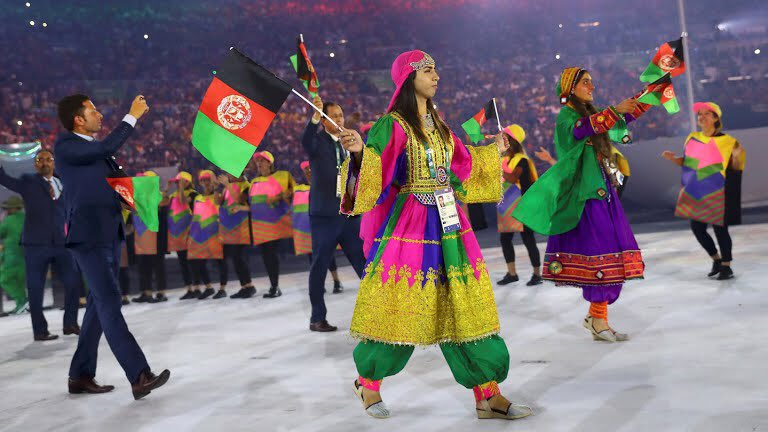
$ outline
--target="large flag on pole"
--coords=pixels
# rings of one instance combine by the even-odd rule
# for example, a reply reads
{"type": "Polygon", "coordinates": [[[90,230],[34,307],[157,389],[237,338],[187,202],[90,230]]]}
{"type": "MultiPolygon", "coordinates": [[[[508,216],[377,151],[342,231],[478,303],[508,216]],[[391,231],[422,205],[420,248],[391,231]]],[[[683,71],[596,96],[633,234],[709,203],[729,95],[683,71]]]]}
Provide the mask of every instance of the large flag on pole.
{"type": "Polygon", "coordinates": [[[660,105],[664,106],[668,113],[671,114],[677,113],[680,109],[669,72],[659,79],[648,85],[646,92],[638,98],[638,101],[652,105],[660,105]]]}
{"type": "Polygon", "coordinates": [[[106,179],[108,183],[122,198],[130,207],[137,211],[139,217],[145,224],[150,231],[158,232],[159,228],[159,219],[158,210],[162,197],[160,190],[160,177],[156,176],[144,176],[140,177],[119,177],[106,179]]]}
{"type": "Polygon", "coordinates": [[[297,54],[290,56],[290,60],[299,80],[301,80],[311,96],[316,98],[320,84],[315,70],[308,56],[302,34],[297,39],[297,54]]]}
{"type": "Polygon", "coordinates": [[[240,176],[264,136],[276,114],[292,91],[292,87],[277,77],[271,72],[232,47],[207,90],[197,114],[192,133],[192,143],[208,160],[220,168],[236,177],[240,176]]]}
{"type": "Polygon", "coordinates": [[[661,78],[668,73],[673,77],[683,74],[686,69],[683,41],[682,36],[680,39],[668,42],[660,46],[653,59],[639,78],[641,82],[653,82],[661,78]]]}
{"type": "Polygon", "coordinates": [[[472,142],[476,143],[484,139],[486,137],[482,132],[482,125],[486,123],[489,118],[495,118],[497,115],[494,102],[492,98],[480,111],[471,118],[462,124],[462,127],[469,136],[472,142]]]}

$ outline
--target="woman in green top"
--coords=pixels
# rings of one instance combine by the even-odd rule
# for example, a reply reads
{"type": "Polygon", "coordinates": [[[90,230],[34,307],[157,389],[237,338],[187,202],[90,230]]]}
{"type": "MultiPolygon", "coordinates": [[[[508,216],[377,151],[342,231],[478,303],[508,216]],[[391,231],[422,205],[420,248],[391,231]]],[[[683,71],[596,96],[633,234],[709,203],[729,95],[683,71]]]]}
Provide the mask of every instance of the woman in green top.
{"type": "Polygon", "coordinates": [[[7,215],[0,223],[0,240],[2,244],[2,261],[0,265],[0,285],[15,302],[16,306],[13,313],[17,314],[23,312],[27,307],[25,264],[23,250],[20,243],[24,222],[23,200],[17,196],[12,196],[2,204],[2,208],[7,211],[7,215]]]}

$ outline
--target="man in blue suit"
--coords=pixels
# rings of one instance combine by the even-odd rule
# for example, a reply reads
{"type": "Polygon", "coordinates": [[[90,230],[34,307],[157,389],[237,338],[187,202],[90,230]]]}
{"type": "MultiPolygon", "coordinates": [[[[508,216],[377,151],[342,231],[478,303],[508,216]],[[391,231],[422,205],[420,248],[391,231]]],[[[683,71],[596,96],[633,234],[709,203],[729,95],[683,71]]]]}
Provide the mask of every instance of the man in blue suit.
{"type": "Polygon", "coordinates": [[[54,175],[54,156],[49,150],[40,150],[34,158],[36,174],[23,174],[20,178],[11,177],[0,166],[0,184],[17,193],[23,198],[25,210],[24,228],[21,243],[24,248],[24,255],[26,267],[26,280],[34,341],[44,341],[56,339],[58,335],[51,334],[48,330],[48,324],[43,313],[44,286],[49,265],[53,266],[55,275],[62,281],[65,287],[65,309],[63,321],[63,331],[65,335],[79,334],[78,317],[78,300],[82,285],[82,278],[69,251],[64,246],[64,228],[65,200],[61,180],[54,175]]]}
{"type": "Polygon", "coordinates": [[[57,138],[54,151],[63,186],[67,192],[66,229],[66,245],[72,252],[84,276],[89,289],[88,298],[77,349],[71,362],[68,385],[70,393],[104,393],[113,390],[114,386],[100,386],[94,381],[99,341],[103,332],[111,349],[132,385],[133,396],[137,400],[166,383],[171,371],[165,370],[157,376],[152,372],[142,351],[129,329],[121,312],[122,298],[118,282],[121,246],[125,236],[119,195],[111,189],[106,180],[121,169],[114,160],[114,155],[130,136],[136,123],[149,109],[143,96],[137,96],[132,103],[129,114],[102,142],[93,137],[101,128],[103,117],[86,95],[65,96],[58,104],[58,117],[67,132],[57,138]]]}
{"type": "MultiPolygon", "coordinates": [[[[324,299],[324,286],[329,266],[337,244],[339,244],[358,275],[362,278],[365,265],[365,259],[362,249],[362,241],[359,236],[360,226],[360,218],[340,215],[340,196],[338,192],[341,164],[350,156],[343,148],[334,132],[335,128],[329,120],[322,119],[324,131],[319,129],[322,116],[316,111],[303,133],[302,144],[308,156],[312,175],[311,179],[309,212],[312,242],[312,260],[309,276],[309,293],[312,309],[310,324],[310,331],[329,332],[334,331],[338,328],[327,323],[326,316],[327,311],[324,299]]],[[[337,104],[329,102],[324,104],[319,96],[312,101],[340,127],[344,127],[344,117],[342,108],[337,104]]],[[[333,293],[341,292],[337,287],[333,293]]]]}

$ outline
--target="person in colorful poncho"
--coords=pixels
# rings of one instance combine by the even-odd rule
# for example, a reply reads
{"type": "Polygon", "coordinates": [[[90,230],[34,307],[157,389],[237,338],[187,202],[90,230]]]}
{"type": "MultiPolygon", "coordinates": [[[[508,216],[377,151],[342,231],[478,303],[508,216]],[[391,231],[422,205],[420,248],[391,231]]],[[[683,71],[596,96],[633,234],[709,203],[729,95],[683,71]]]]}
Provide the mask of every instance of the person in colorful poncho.
{"type": "MultiPolygon", "coordinates": [[[[162,237],[166,236],[166,215],[162,206],[158,210],[160,225],[157,233],[150,230],[136,211],[132,216],[134,231],[134,250],[138,267],[140,288],[142,292],[140,296],[131,300],[136,303],[155,303],[168,301],[165,291],[167,284],[165,261],[166,240],[162,237]],[[152,285],[153,275],[157,292],[154,298],[152,294],[152,285]]],[[[158,176],[154,171],[146,171],[138,176],[158,176]]]]}
{"type": "Polygon", "coordinates": [[[584,299],[590,303],[589,313],[582,323],[595,339],[611,342],[628,340],[628,336],[613,330],[608,323],[608,305],[616,301],[626,280],[643,278],[644,269],[642,256],[618,197],[617,188],[621,179],[611,141],[627,138],[626,124],[639,118],[650,106],[636,100],[642,93],[600,111],[592,105],[595,86],[588,71],[582,68],[571,67],[564,70],[557,86],[557,93],[563,106],[557,117],[554,138],[558,161],[527,191],[513,213],[513,217],[540,234],[549,236],[545,257],[543,278],[563,285],[581,287],[584,299]]]}
{"type": "Polygon", "coordinates": [[[261,245],[260,250],[271,285],[269,291],[262,296],[266,298],[275,298],[282,295],[279,285],[280,260],[278,255],[280,240],[286,238],[292,238],[292,233],[290,209],[295,183],[294,179],[288,171],[276,171],[274,167],[275,158],[269,151],[262,151],[254,154],[258,176],[253,179],[250,190],[251,219],[254,245],[261,245]]]}
{"type": "MultiPolygon", "coordinates": [[[[309,202],[311,175],[311,169],[309,161],[302,161],[300,166],[308,184],[296,184],[294,191],[292,210],[292,222],[294,246],[294,251],[296,255],[307,254],[311,264],[312,261],[312,243],[309,212],[309,202]]],[[[339,276],[335,256],[333,256],[329,265],[329,270],[332,276],[334,283],[334,288],[333,293],[336,294],[343,292],[343,288],[339,276]]]]}
{"type": "Polygon", "coordinates": [[[192,273],[188,259],[188,241],[189,231],[192,221],[192,211],[197,193],[193,187],[193,179],[191,174],[185,171],[181,171],[174,178],[169,180],[160,205],[168,207],[168,252],[176,252],[183,280],[187,291],[179,300],[197,299],[201,293],[199,287],[201,282],[198,275],[192,273]],[[172,192],[169,191],[174,185],[176,189],[172,192]]]}
{"type": "Polygon", "coordinates": [[[521,233],[522,240],[528,252],[531,264],[533,268],[533,274],[527,285],[532,286],[542,284],[540,255],[536,242],[533,231],[512,217],[512,213],[516,207],[521,197],[539,177],[533,162],[526,154],[523,148],[522,143],[526,135],[522,127],[515,123],[503,129],[510,142],[510,148],[502,159],[504,195],[502,201],[497,207],[497,222],[503,254],[506,262],[508,271],[504,278],[498,281],[497,285],[506,285],[519,280],[516,270],[515,257],[513,238],[515,232],[521,233]]]}
{"type": "Polygon", "coordinates": [[[449,196],[453,193],[465,203],[498,202],[501,198],[501,153],[508,148],[502,133],[498,134],[493,145],[467,148],[440,118],[432,102],[439,79],[433,58],[420,50],[402,53],[394,62],[390,73],[397,88],[386,113],[371,129],[365,145],[357,132],[346,130],[340,134],[342,145],[355,156],[343,163],[341,212],[349,215],[362,214],[361,231],[367,263],[360,287],[350,329],[352,336],[361,340],[353,352],[359,378],[354,381],[354,389],[368,414],[377,418],[387,418],[390,414],[379,393],[382,380],[401,371],[416,347],[439,344],[457,383],[474,391],[478,418],[516,419],[533,414],[530,408],[511,403],[501,395],[498,384],[508,376],[509,356],[505,342],[499,335],[499,322],[492,284],[477,242],[467,217],[449,196]],[[442,227],[447,214],[458,212],[459,229],[446,233],[442,227]],[[440,216],[436,203],[440,197],[452,206],[440,216]]]}
{"type": "Polygon", "coordinates": [[[217,262],[220,266],[223,259],[223,248],[219,228],[219,208],[222,198],[220,193],[216,192],[216,178],[213,172],[209,170],[202,170],[198,175],[198,182],[201,188],[201,193],[196,196],[192,213],[193,217],[188,239],[188,257],[193,275],[201,280],[206,288],[197,298],[201,300],[211,296],[214,300],[228,296],[225,289],[226,281],[222,282],[218,291],[213,289],[207,263],[213,260],[217,262]]]}
{"type": "Polygon", "coordinates": [[[690,219],[691,228],[697,240],[714,261],[707,277],[715,277],[719,280],[726,280],[735,277],[731,268],[732,254],[732,241],[727,227],[741,223],[741,179],[745,164],[746,154],[740,143],[733,137],[722,132],[722,112],[719,106],[712,102],[697,102],[693,108],[697,115],[700,132],[693,132],[686,139],[683,156],[678,157],[672,151],[666,151],[661,155],[682,168],[682,188],[679,194],[675,212],[676,216],[690,219]],[[720,253],[706,228],[712,225],[720,249],[720,253]]]}
{"type": "Polygon", "coordinates": [[[229,297],[236,299],[250,298],[256,294],[256,289],[253,285],[246,257],[246,248],[252,243],[250,223],[250,208],[248,204],[248,192],[251,184],[243,177],[237,178],[229,174],[223,174],[218,177],[220,183],[224,188],[221,205],[219,209],[220,233],[223,245],[224,258],[220,266],[220,281],[225,284],[228,279],[228,269],[227,260],[232,262],[241,287],[238,292],[229,297]]]}

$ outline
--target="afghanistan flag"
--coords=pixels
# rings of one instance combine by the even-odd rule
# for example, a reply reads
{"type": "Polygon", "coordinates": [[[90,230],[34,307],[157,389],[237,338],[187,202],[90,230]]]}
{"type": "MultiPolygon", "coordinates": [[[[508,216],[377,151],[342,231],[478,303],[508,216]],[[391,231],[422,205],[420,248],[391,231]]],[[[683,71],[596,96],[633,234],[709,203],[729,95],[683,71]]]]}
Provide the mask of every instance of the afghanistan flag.
{"type": "Polygon", "coordinates": [[[272,73],[233,48],[218,69],[216,75],[207,90],[196,117],[192,134],[192,143],[209,161],[236,177],[240,176],[268,129],[277,112],[285,101],[293,88],[272,73]]]}
{"type": "Polygon", "coordinates": [[[645,82],[653,82],[661,78],[668,73],[673,77],[683,74],[685,70],[683,38],[677,40],[668,42],[660,46],[657,52],[652,60],[640,77],[640,81],[645,82]]]}
{"type": "Polygon", "coordinates": [[[297,54],[290,56],[290,60],[293,67],[297,74],[297,78],[301,80],[308,91],[313,98],[317,96],[317,92],[320,85],[316,72],[308,56],[302,37],[300,36],[297,40],[297,54]]]}
{"type": "Polygon", "coordinates": [[[484,139],[485,137],[481,130],[483,124],[487,122],[488,118],[495,118],[496,116],[495,105],[493,99],[492,99],[476,114],[470,119],[463,123],[462,127],[469,136],[472,142],[476,143],[484,139]]]}
{"type": "Polygon", "coordinates": [[[144,176],[142,177],[126,177],[108,178],[106,179],[109,184],[122,198],[130,207],[137,211],[139,217],[146,225],[150,231],[157,232],[159,228],[158,208],[163,196],[160,191],[160,177],[156,176],[144,176]]]}
{"type": "Polygon", "coordinates": [[[669,114],[673,114],[679,112],[679,107],[670,75],[669,72],[659,79],[648,85],[646,92],[638,98],[638,101],[652,105],[663,105],[669,114]]]}

